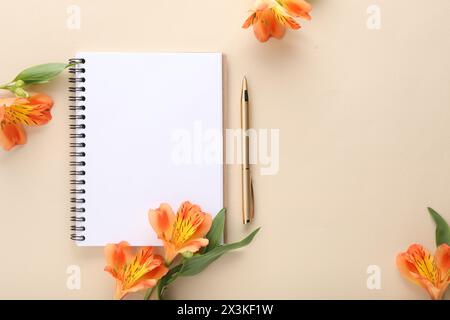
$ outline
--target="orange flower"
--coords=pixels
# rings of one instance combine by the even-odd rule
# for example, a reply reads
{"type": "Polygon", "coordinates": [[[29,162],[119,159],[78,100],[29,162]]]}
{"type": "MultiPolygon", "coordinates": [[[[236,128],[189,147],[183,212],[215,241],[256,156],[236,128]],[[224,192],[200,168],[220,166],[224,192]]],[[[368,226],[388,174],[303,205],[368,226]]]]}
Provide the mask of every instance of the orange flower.
{"type": "Polygon", "coordinates": [[[154,287],[160,278],[164,276],[168,272],[168,268],[164,264],[162,256],[153,254],[153,247],[146,247],[139,249],[136,255],[133,255],[132,249],[127,242],[121,242],[118,244],[108,244],[105,248],[105,254],[107,265],[104,270],[110,273],[116,280],[116,289],[114,299],[123,299],[127,294],[154,287]]]}
{"type": "Polygon", "coordinates": [[[158,238],[162,240],[164,246],[166,263],[170,264],[179,253],[189,252],[196,253],[200,248],[208,245],[208,240],[205,236],[211,227],[212,221],[211,215],[203,212],[199,206],[186,201],[180,207],[176,215],[176,217],[170,205],[163,203],[158,209],[149,211],[149,220],[151,225],[157,234],[158,238]]]}
{"type": "Polygon", "coordinates": [[[294,17],[301,17],[310,21],[311,17],[309,13],[311,10],[311,5],[303,0],[257,0],[252,11],[252,13],[243,24],[242,28],[248,28],[253,25],[254,32],[257,39],[262,42],[266,42],[270,37],[274,37],[280,39],[284,36],[285,28],[289,27],[293,29],[299,29],[301,26],[295,21],[294,17]]]}
{"type": "Polygon", "coordinates": [[[409,247],[407,251],[398,255],[397,258],[397,265],[400,272],[404,277],[425,289],[429,295],[434,300],[438,300],[442,299],[447,289],[450,282],[450,246],[446,244],[440,245],[437,249],[434,257],[425,249],[420,244],[414,244],[409,247]]]}
{"type": "Polygon", "coordinates": [[[33,126],[39,126],[48,123],[52,118],[50,112],[53,105],[52,99],[48,96],[44,94],[36,94],[28,98],[0,98],[0,145],[7,151],[18,145],[22,145],[26,143],[26,134],[22,125],[33,126]]]}

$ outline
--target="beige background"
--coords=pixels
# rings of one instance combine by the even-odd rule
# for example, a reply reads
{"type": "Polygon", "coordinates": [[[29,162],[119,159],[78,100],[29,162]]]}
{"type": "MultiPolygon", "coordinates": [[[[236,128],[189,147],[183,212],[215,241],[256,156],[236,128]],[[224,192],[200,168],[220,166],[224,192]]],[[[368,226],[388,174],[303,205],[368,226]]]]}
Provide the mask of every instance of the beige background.
{"type": "MultiPolygon", "coordinates": [[[[426,4],[418,0],[314,0],[313,21],[304,23],[301,31],[288,33],[284,40],[259,44],[249,30],[240,29],[253,0],[91,1],[2,1],[1,83],[10,80],[23,68],[39,63],[65,61],[78,50],[117,51],[223,51],[226,57],[225,84],[225,109],[227,128],[239,128],[239,89],[242,76],[248,74],[255,112],[253,125],[258,128],[280,128],[280,172],[273,176],[256,176],[257,216],[254,226],[262,226],[261,232],[251,247],[224,257],[199,276],[180,280],[170,291],[170,298],[250,298],[413,299],[427,297],[422,291],[402,279],[395,268],[395,256],[413,242],[419,242],[434,250],[434,227],[426,212],[426,206],[432,206],[450,220],[450,104],[450,43],[449,0],[435,0],[426,4]],[[370,4],[379,4],[382,11],[382,30],[367,30],[367,9],[370,4]],[[367,266],[379,265],[382,272],[382,289],[370,291],[366,288],[367,266]],[[70,30],[66,27],[67,7],[70,3],[81,7],[81,30],[70,30]]],[[[67,80],[65,75],[53,83],[36,89],[50,94],[55,100],[54,119],[48,126],[29,131],[29,144],[10,153],[0,152],[1,233],[0,298],[19,298],[102,299],[112,297],[113,280],[103,271],[104,261],[102,248],[77,248],[69,240],[69,169],[67,80]],[[80,265],[82,273],[82,290],[72,291],[66,288],[66,270],[69,265],[80,265]]],[[[239,167],[226,168],[226,204],[229,209],[228,234],[230,240],[238,240],[250,230],[241,225],[239,167]]]]}

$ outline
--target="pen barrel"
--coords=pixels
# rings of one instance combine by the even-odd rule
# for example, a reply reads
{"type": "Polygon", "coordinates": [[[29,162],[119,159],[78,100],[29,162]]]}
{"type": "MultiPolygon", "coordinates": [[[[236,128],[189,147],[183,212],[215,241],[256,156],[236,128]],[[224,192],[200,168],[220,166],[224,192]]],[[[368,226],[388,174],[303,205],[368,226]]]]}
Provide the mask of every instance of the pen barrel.
{"type": "Polygon", "coordinates": [[[249,110],[248,95],[247,90],[243,90],[242,94],[241,105],[241,126],[242,130],[241,134],[242,160],[242,182],[241,180],[242,188],[242,215],[244,224],[250,223],[253,219],[254,213],[253,194],[253,190],[251,174],[250,167],[250,139],[248,130],[250,122],[249,115],[249,110]]]}
{"type": "Polygon", "coordinates": [[[242,204],[243,222],[245,224],[250,223],[253,219],[254,212],[252,184],[250,169],[242,166],[242,191],[243,189],[242,196],[243,196],[242,200],[242,204]]]}

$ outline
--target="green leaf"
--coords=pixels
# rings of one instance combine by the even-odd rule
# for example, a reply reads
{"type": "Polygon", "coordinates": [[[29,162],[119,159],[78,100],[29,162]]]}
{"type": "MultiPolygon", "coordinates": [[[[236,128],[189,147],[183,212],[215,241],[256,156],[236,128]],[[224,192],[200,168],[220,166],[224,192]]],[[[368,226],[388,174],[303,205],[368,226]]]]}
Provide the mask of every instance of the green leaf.
{"type": "Polygon", "coordinates": [[[238,249],[247,245],[251,243],[256,234],[259,232],[260,228],[258,228],[241,241],[225,245],[219,246],[203,254],[194,256],[191,258],[185,260],[179,273],[180,276],[192,276],[197,274],[201,272],[208,266],[224,254],[232,250],[238,249]]]}
{"type": "Polygon", "coordinates": [[[53,79],[60,74],[63,70],[69,66],[69,64],[59,63],[50,63],[46,64],[43,64],[31,67],[24,70],[16,76],[13,82],[21,80],[25,83],[25,85],[46,83],[53,79]]]}
{"type": "MultiPolygon", "coordinates": [[[[238,242],[221,246],[217,246],[206,253],[199,255],[195,255],[190,258],[184,259],[182,263],[170,269],[168,273],[159,280],[156,290],[158,299],[162,300],[167,287],[180,276],[192,276],[197,274],[204,270],[209,265],[227,252],[233,250],[243,247],[251,243],[256,234],[260,231],[259,227],[244,239],[238,242]]],[[[224,220],[220,216],[224,217],[225,211],[223,208],[218,214],[219,218],[216,223],[217,227],[221,224],[220,220],[224,220]]],[[[149,289],[146,294],[144,299],[148,300],[154,290],[149,289]]]]}
{"type": "Polygon", "coordinates": [[[449,245],[450,245],[450,228],[448,224],[441,215],[436,212],[436,211],[429,207],[428,206],[428,210],[434,221],[436,225],[436,246],[438,246],[445,243],[449,245]]]}
{"type": "Polygon", "coordinates": [[[213,221],[210,229],[206,236],[206,237],[209,241],[208,245],[203,252],[204,253],[205,253],[215,248],[220,245],[223,239],[225,220],[226,209],[224,207],[216,216],[213,221]]]}
{"type": "Polygon", "coordinates": [[[152,294],[155,288],[156,287],[151,287],[153,288],[149,288],[146,292],[145,297],[144,295],[144,300],[150,300],[152,294]]]}

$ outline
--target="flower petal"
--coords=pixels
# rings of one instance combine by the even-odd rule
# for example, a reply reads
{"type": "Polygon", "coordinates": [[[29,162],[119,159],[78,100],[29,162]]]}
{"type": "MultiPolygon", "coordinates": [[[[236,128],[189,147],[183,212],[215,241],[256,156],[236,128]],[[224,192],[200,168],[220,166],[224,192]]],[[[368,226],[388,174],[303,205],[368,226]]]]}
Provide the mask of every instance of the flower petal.
{"type": "Polygon", "coordinates": [[[126,294],[130,293],[134,293],[139,291],[148,289],[153,287],[157,284],[157,280],[151,279],[143,279],[139,281],[133,286],[132,287],[125,290],[123,292],[122,299],[126,294]]]}
{"type": "Polygon", "coordinates": [[[295,19],[291,17],[286,17],[285,22],[285,24],[289,26],[292,29],[296,30],[301,28],[301,25],[295,21],[295,19]]]}
{"type": "Polygon", "coordinates": [[[242,26],[242,28],[246,29],[250,27],[253,24],[255,16],[257,15],[253,12],[245,21],[242,26]]]}
{"type": "Polygon", "coordinates": [[[178,253],[189,252],[187,251],[194,253],[198,251],[199,251],[200,248],[208,246],[209,240],[205,238],[197,238],[199,239],[194,239],[189,241],[178,250],[178,253]]]}
{"type": "Polygon", "coordinates": [[[414,265],[410,263],[408,258],[407,257],[407,253],[402,253],[398,255],[397,254],[396,262],[399,272],[408,280],[418,285],[420,285],[420,281],[418,279],[418,273],[414,265]]]}
{"type": "Polygon", "coordinates": [[[261,42],[265,42],[270,38],[271,34],[271,29],[270,22],[273,18],[272,13],[271,15],[271,10],[265,10],[263,11],[258,13],[257,16],[256,21],[253,26],[254,33],[256,38],[261,42]]]}
{"type": "Polygon", "coordinates": [[[447,281],[450,281],[450,246],[444,243],[440,245],[437,249],[435,254],[435,258],[436,264],[440,271],[444,276],[447,275],[447,281]]]}
{"type": "Polygon", "coordinates": [[[18,98],[0,98],[0,107],[8,107],[12,105],[17,99],[18,98]]]}
{"type": "Polygon", "coordinates": [[[122,289],[123,285],[123,283],[121,281],[117,280],[116,283],[114,297],[115,300],[120,300],[124,298],[127,293],[122,289]]]}
{"type": "Polygon", "coordinates": [[[271,34],[274,38],[279,39],[283,38],[286,29],[283,24],[282,24],[277,21],[276,21],[272,29],[271,34]]]}
{"type": "Polygon", "coordinates": [[[146,274],[144,278],[147,279],[153,279],[158,280],[164,276],[169,270],[164,264],[164,261],[162,257],[158,255],[155,255],[153,259],[154,259],[154,267],[146,274]]]}
{"type": "Polygon", "coordinates": [[[173,224],[175,220],[175,215],[170,205],[163,202],[157,210],[150,209],[148,215],[150,223],[157,235],[159,239],[164,240],[170,240],[173,227],[173,224]]]}
{"type": "Polygon", "coordinates": [[[310,21],[311,17],[309,14],[312,8],[310,4],[304,0],[282,0],[279,2],[281,2],[283,6],[289,14],[295,17],[301,17],[310,21]]]}
{"type": "Polygon", "coordinates": [[[104,271],[112,272],[109,270],[116,270],[122,268],[131,258],[133,254],[132,252],[132,248],[130,247],[128,242],[123,241],[118,244],[107,244],[104,249],[107,266],[104,271]]]}
{"type": "Polygon", "coordinates": [[[178,253],[175,247],[175,245],[169,242],[165,242],[164,240],[164,259],[167,265],[171,265],[170,264],[177,255],[178,253]]]}
{"type": "Polygon", "coordinates": [[[23,127],[20,123],[16,124],[8,122],[4,120],[4,121],[0,123],[0,144],[4,150],[8,151],[17,145],[21,145],[25,144],[27,140],[25,131],[24,131],[23,127]]]}
{"type": "Polygon", "coordinates": [[[38,93],[38,94],[33,95],[28,99],[31,105],[39,105],[44,106],[47,108],[52,108],[53,106],[53,102],[52,98],[45,94],[38,93]]]}
{"type": "Polygon", "coordinates": [[[203,218],[203,222],[199,225],[196,231],[192,236],[191,239],[201,238],[205,237],[211,228],[212,222],[212,217],[210,214],[206,213],[205,213],[203,218]]]}

